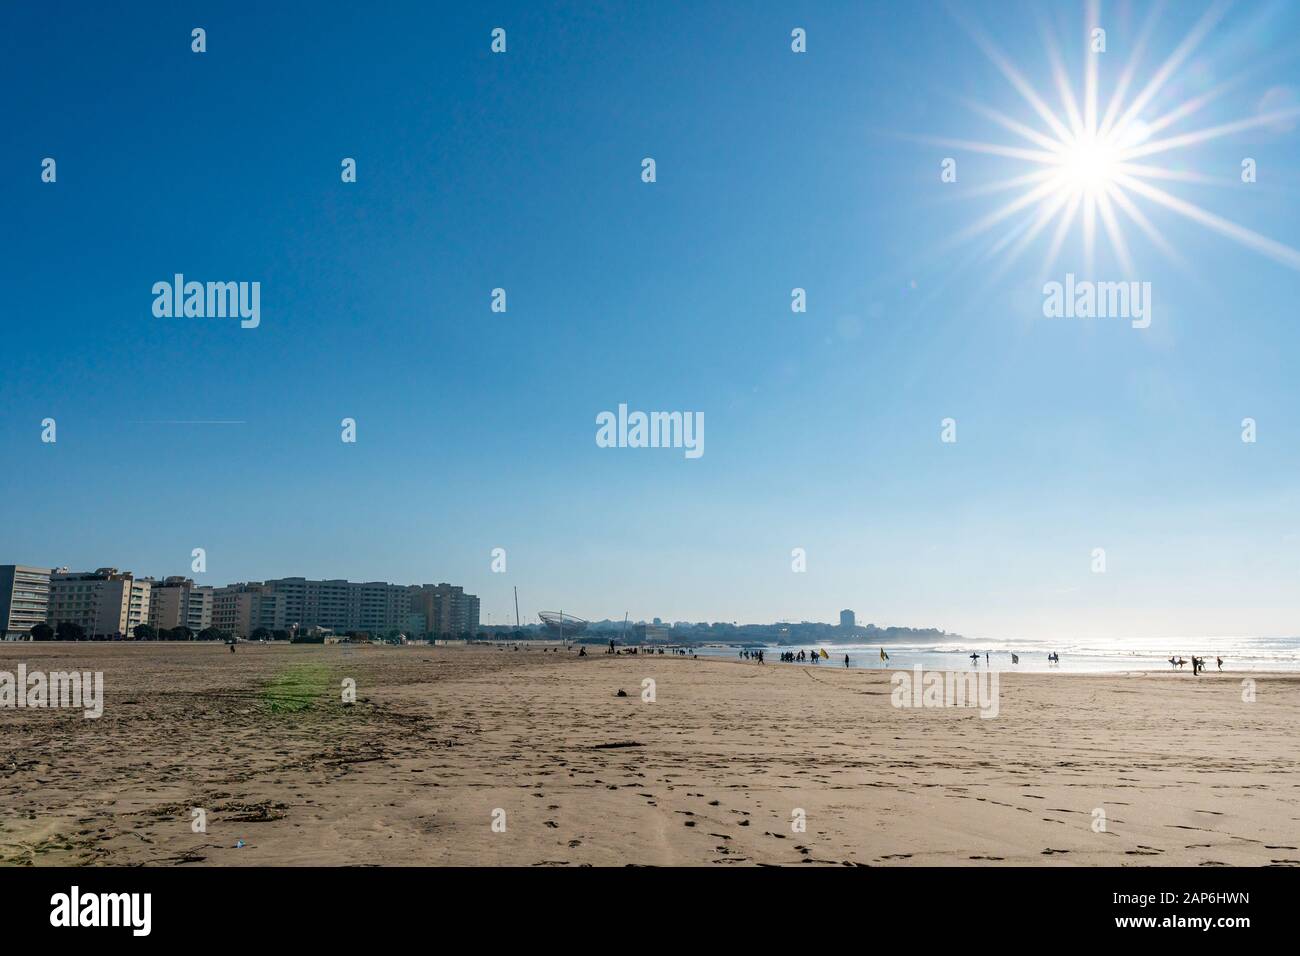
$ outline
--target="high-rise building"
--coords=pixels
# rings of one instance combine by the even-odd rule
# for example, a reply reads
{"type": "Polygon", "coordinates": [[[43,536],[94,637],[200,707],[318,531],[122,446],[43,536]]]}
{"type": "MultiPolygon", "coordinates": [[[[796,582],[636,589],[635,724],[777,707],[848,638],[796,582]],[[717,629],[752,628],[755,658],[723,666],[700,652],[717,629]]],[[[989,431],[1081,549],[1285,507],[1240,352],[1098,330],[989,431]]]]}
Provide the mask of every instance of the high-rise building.
{"type": "Polygon", "coordinates": [[[379,582],[351,582],[342,579],[316,580],[295,577],[267,580],[263,585],[283,599],[285,623],[303,628],[322,627],[341,633],[348,631],[364,631],[379,634],[393,630],[404,631],[408,629],[412,612],[411,589],[405,586],[379,582]]]}
{"type": "Polygon", "coordinates": [[[283,597],[263,582],[252,582],[235,584],[213,589],[212,627],[246,639],[261,627],[269,631],[286,629],[283,597]]]}
{"type": "Polygon", "coordinates": [[[212,587],[197,586],[192,579],[179,576],[166,577],[162,582],[151,581],[149,623],[157,629],[171,629],[182,626],[188,627],[195,635],[212,625],[214,592],[212,587]]]}
{"type": "Polygon", "coordinates": [[[263,585],[282,597],[284,604],[284,620],[289,625],[329,628],[337,632],[362,631],[378,634],[399,631],[411,634],[418,624],[424,633],[449,636],[477,632],[479,620],[479,598],[465,594],[463,588],[449,584],[409,586],[380,582],[351,582],[343,579],[317,580],[294,577],[268,580],[263,585]]]}
{"type": "Polygon", "coordinates": [[[197,634],[212,626],[213,618],[215,589],[210,586],[195,586],[190,589],[185,625],[193,632],[197,634]]]}
{"type": "Polygon", "coordinates": [[[855,627],[855,614],[853,610],[845,609],[840,612],[840,627],[844,629],[851,629],[855,627]]]}
{"type": "Polygon", "coordinates": [[[136,579],[131,572],[122,572],[115,568],[100,568],[93,572],[70,572],[60,569],[51,573],[47,622],[54,627],[66,622],[80,625],[88,637],[131,637],[137,625],[149,622],[151,583],[150,579],[136,579]]]}
{"type": "Polygon", "coordinates": [[[463,634],[473,634],[478,631],[480,610],[479,597],[465,593],[462,587],[441,583],[437,585],[427,584],[410,588],[412,613],[423,613],[427,622],[428,633],[436,637],[456,638],[463,634]]]}
{"type": "Polygon", "coordinates": [[[163,631],[186,625],[195,634],[212,627],[246,638],[261,627],[270,630],[321,627],[339,632],[360,631],[381,635],[400,631],[413,636],[436,635],[454,637],[478,631],[480,599],[451,584],[413,586],[376,582],[351,582],[343,579],[313,580],[297,577],[238,583],[218,588],[196,585],[192,578],[171,575],[160,581],[105,567],[89,573],[11,565],[0,567],[0,624],[6,624],[4,636],[23,637],[38,623],[76,623],[88,637],[131,637],[136,627],[146,622],[163,631]]]}
{"type": "Polygon", "coordinates": [[[46,623],[48,613],[51,569],[17,565],[0,565],[0,640],[15,640],[24,638],[35,625],[46,623]]]}

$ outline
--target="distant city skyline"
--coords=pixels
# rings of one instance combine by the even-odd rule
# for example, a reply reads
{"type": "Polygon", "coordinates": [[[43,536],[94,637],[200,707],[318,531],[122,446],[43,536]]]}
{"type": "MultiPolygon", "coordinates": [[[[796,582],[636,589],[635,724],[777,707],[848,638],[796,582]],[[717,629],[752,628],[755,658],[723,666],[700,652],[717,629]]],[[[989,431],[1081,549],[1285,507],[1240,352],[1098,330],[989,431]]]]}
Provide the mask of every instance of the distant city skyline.
{"type": "Polygon", "coordinates": [[[675,14],[503,2],[490,12],[397,0],[306,17],[297,8],[227,4],[194,11],[152,1],[51,19],[43,7],[4,5],[0,33],[13,38],[0,77],[14,90],[0,172],[6,226],[4,370],[0,383],[0,535],[4,560],[73,570],[110,566],[187,576],[192,548],[207,552],[205,581],[263,581],[286,573],[361,581],[458,581],[497,622],[551,608],[594,620],[830,621],[847,606],[862,620],[994,638],[1300,634],[1300,418],[1296,417],[1300,208],[1300,4],[1196,0],[1164,6],[1059,3],[822,3],[799,9],[703,2],[675,14]],[[643,447],[600,419],[620,409],[683,416],[679,447],[643,447]],[[1096,312],[1055,301],[1081,287],[1073,279],[1144,289],[1140,307],[1115,288],[1096,312]],[[1075,111],[1090,123],[1122,92],[1118,139],[1072,134],[1075,111]],[[155,291],[180,277],[204,284],[203,308],[185,309],[185,288],[155,291]],[[491,52],[492,28],[509,31],[508,52],[491,52]],[[191,51],[193,27],[206,29],[205,52],[191,51]],[[1150,231],[1110,191],[1121,187],[1150,231]]]}

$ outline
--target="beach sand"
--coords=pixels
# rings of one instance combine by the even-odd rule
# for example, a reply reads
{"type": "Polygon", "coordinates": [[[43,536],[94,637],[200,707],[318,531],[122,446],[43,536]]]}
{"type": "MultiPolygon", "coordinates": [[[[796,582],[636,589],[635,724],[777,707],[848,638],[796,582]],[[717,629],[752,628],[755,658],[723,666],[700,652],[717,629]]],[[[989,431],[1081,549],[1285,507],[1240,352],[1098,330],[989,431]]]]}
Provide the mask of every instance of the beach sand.
{"type": "Polygon", "coordinates": [[[891,706],[890,671],[653,656],[612,656],[470,648],[241,645],[235,655],[222,645],[0,644],[0,670],[102,670],[106,705],[98,721],[69,710],[0,710],[0,864],[373,865],[791,865],[1300,865],[1299,674],[1002,675],[998,717],[984,720],[973,708],[903,709],[891,706]],[[357,704],[342,704],[343,679],[356,680],[357,704]],[[205,811],[206,833],[192,830],[193,807],[205,811]],[[1256,681],[1257,700],[1241,699],[1245,676],[1256,681]],[[655,680],[655,702],[641,700],[644,678],[655,680]],[[807,831],[793,829],[801,810],[807,831]]]}

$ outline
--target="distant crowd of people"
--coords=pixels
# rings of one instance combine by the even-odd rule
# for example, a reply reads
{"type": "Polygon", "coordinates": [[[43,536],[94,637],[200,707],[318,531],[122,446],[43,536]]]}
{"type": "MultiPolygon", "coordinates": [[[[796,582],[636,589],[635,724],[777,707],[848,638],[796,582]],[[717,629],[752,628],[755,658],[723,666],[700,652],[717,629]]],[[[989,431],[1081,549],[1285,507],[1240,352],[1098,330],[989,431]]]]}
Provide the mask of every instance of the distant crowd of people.
{"type": "MultiPolygon", "coordinates": [[[[816,651],[809,651],[802,649],[797,652],[791,651],[780,652],[779,661],[787,663],[820,663],[822,656],[816,651]]],[[[751,650],[746,648],[739,651],[738,656],[746,660],[753,660],[761,664],[765,662],[764,649],[751,650]]],[[[844,667],[849,668],[851,664],[850,656],[846,654],[843,660],[844,667]]]]}
{"type": "Polygon", "coordinates": [[[608,643],[606,654],[620,655],[624,654],[633,655],[641,654],[650,655],[663,655],[667,653],[675,655],[697,657],[699,656],[685,648],[677,647],[641,647],[633,646],[624,648],[616,647],[615,641],[611,639],[608,643]]]}

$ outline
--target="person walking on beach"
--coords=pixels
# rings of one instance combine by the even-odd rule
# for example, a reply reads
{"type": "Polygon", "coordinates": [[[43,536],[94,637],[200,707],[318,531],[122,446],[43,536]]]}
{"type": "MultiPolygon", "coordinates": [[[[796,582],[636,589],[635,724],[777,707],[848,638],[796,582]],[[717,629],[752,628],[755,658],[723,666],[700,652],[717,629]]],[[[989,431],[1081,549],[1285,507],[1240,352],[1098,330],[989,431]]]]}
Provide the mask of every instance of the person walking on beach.
{"type": "Polygon", "coordinates": [[[846,653],[844,660],[844,666],[849,669],[850,664],[850,660],[848,655],[846,653]]]}
{"type": "Polygon", "coordinates": [[[989,652],[986,651],[985,657],[986,661],[986,665],[990,663],[990,656],[989,652]]]}
{"type": "Polygon", "coordinates": [[[1222,671],[1223,660],[1221,656],[1217,656],[1216,659],[1218,671],[1222,671]]]}

